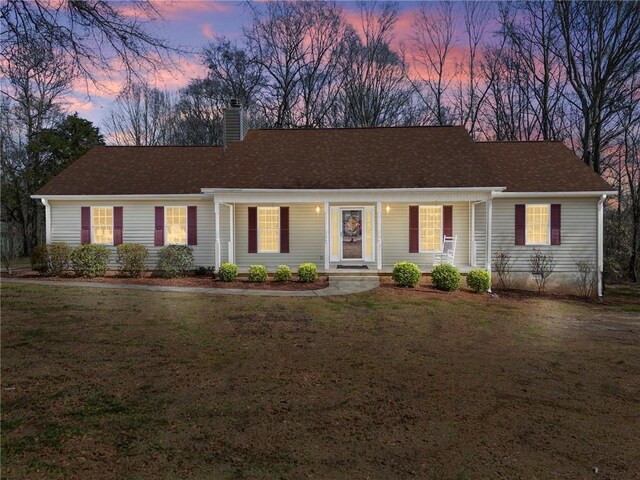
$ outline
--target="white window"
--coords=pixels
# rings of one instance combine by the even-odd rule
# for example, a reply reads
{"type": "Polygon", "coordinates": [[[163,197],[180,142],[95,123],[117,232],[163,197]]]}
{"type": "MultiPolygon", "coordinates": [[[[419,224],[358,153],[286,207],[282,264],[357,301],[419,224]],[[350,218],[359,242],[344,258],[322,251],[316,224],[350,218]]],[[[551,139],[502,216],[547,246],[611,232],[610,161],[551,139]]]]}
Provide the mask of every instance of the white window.
{"type": "Polygon", "coordinates": [[[443,211],[442,206],[420,206],[419,215],[420,252],[441,251],[441,246],[443,231],[443,211]]]}
{"type": "Polygon", "coordinates": [[[165,210],[165,244],[187,244],[187,207],[166,207],[165,210]]]}
{"type": "Polygon", "coordinates": [[[546,204],[540,205],[528,204],[526,207],[526,245],[550,245],[550,205],[546,204]]]}
{"type": "Polygon", "coordinates": [[[113,207],[92,207],[92,213],[91,223],[92,231],[92,243],[97,244],[113,245],[113,207]]]}
{"type": "Polygon", "coordinates": [[[258,253],[278,253],[280,250],[280,207],[258,207],[258,253]]]}

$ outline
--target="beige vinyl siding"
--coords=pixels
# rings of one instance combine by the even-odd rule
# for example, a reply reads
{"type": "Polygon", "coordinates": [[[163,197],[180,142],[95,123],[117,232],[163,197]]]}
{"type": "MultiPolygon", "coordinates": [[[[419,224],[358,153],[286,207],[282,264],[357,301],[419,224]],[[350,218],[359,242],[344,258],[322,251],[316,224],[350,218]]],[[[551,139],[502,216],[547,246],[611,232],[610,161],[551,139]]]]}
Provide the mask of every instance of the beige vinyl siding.
{"type": "Polygon", "coordinates": [[[316,213],[317,203],[306,203],[302,204],[279,205],[271,204],[267,206],[289,206],[290,240],[290,253],[248,253],[248,206],[258,206],[258,204],[236,204],[235,226],[236,238],[236,262],[239,266],[244,267],[254,264],[263,264],[271,270],[281,264],[296,268],[301,262],[312,262],[317,264],[320,268],[324,268],[324,243],[325,239],[324,212],[316,213]]]}
{"type": "MultiPolygon", "coordinates": [[[[382,252],[383,268],[390,268],[396,263],[402,261],[414,262],[424,269],[431,268],[433,259],[433,253],[409,253],[409,206],[419,204],[417,203],[389,203],[390,211],[386,213],[386,202],[382,210],[382,252]]],[[[439,204],[453,205],[452,213],[453,219],[453,235],[457,237],[457,245],[455,255],[455,266],[469,266],[469,226],[470,222],[468,202],[448,202],[439,204]]],[[[435,203],[419,203],[421,205],[435,205],[435,203]]]]}
{"type": "Polygon", "coordinates": [[[475,206],[475,230],[476,252],[476,267],[481,268],[486,268],[486,257],[485,259],[486,251],[486,203],[481,203],[476,205],[475,206]]]}
{"type": "MultiPolygon", "coordinates": [[[[214,262],[215,223],[213,202],[207,201],[180,201],[176,200],[164,201],[97,201],[85,200],[81,201],[50,201],[51,209],[51,241],[68,243],[73,246],[80,245],[81,219],[81,206],[123,206],[123,243],[131,243],[142,244],[148,247],[150,254],[147,267],[154,268],[157,261],[157,252],[160,247],[154,247],[155,213],[155,206],[197,206],[198,232],[198,245],[192,246],[194,253],[194,261],[195,265],[213,266],[214,262]]],[[[112,253],[110,260],[110,268],[116,268],[116,247],[108,246],[112,253]]]]}
{"type": "Polygon", "coordinates": [[[528,259],[535,248],[552,254],[557,262],[555,272],[576,272],[576,261],[587,261],[597,265],[597,198],[546,198],[504,199],[498,198],[493,200],[492,250],[494,254],[500,247],[511,256],[514,272],[529,272],[528,259]],[[515,204],[535,204],[561,204],[561,245],[535,246],[515,245],[515,204]]]}

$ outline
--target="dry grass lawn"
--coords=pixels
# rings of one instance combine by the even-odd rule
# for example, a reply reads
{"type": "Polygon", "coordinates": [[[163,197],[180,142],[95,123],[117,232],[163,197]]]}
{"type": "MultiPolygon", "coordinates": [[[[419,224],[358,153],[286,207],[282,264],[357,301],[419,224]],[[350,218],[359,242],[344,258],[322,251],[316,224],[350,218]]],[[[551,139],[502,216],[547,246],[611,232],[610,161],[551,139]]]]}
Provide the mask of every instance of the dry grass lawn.
{"type": "Polygon", "coordinates": [[[627,288],[613,289],[605,306],[564,299],[506,296],[497,299],[464,293],[405,292],[387,288],[348,297],[298,298],[220,297],[118,290],[8,284],[2,285],[2,479],[68,478],[89,479],[252,478],[385,479],[404,478],[453,479],[632,479],[640,473],[640,290],[627,288]]]}

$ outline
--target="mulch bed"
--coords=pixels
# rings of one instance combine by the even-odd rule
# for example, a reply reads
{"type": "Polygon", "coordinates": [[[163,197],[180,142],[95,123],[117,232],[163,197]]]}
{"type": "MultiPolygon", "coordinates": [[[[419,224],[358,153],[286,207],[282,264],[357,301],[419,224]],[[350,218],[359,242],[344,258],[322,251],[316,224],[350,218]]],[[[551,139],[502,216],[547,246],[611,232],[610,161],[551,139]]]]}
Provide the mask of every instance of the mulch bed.
{"type": "Polygon", "coordinates": [[[16,271],[11,274],[3,274],[3,277],[31,279],[40,279],[63,282],[79,282],[142,285],[165,286],[194,287],[240,289],[274,290],[285,291],[316,290],[328,287],[328,278],[320,275],[315,282],[304,283],[299,281],[276,282],[270,278],[268,282],[260,283],[249,282],[246,278],[239,277],[235,282],[222,282],[210,276],[199,276],[191,275],[181,278],[167,279],[153,272],[147,273],[141,278],[133,278],[122,276],[114,272],[107,272],[107,276],[90,279],[76,277],[70,274],[62,277],[44,277],[31,270],[16,271]]]}

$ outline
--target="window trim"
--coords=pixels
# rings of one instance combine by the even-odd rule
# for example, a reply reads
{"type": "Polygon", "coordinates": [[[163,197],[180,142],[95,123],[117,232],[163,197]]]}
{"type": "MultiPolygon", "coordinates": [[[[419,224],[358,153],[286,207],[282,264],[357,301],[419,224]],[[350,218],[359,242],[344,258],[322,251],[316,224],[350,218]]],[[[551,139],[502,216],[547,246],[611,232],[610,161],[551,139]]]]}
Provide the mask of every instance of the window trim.
{"type": "Polygon", "coordinates": [[[418,253],[432,253],[441,252],[443,243],[444,227],[444,214],[443,209],[444,205],[418,205],[419,208],[418,213],[418,253]],[[441,213],[440,236],[440,245],[438,250],[426,250],[422,248],[421,235],[422,228],[421,211],[423,207],[435,208],[439,208],[441,213]]]}
{"type": "Polygon", "coordinates": [[[525,227],[525,246],[551,246],[551,203],[531,203],[529,204],[525,204],[525,227]],[[548,212],[547,229],[547,239],[546,243],[533,243],[528,241],[528,215],[527,213],[528,207],[547,207],[548,212]]]}
{"type": "Polygon", "coordinates": [[[115,228],[114,206],[110,206],[91,206],[90,209],[91,214],[90,223],[90,244],[98,245],[113,246],[114,242],[115,228]],[[98,243],[94,241],[94,209],[98,208],[105,209],[110,209],[111,211],[112,223],[111,221],[112,233],[111,243],[98,243]]]}
{"type": "Polygon", "coordinates": [[[189,235],[188,206],[166,206],[166,204],[163,208],[164,212],[164,246],[173,245],[188,245],[189,235]],[[185,228],[186,234],[184,243],[168,243],[168,232],[167,211],[171,208],[180,208],[184,209],[185,215],[185,228]]]}
{"type": "Polygon", "coordinates": [[[281,254],[281,245],[280,241],[281,233],[281,206],[257,206],[256,222],[257,247],[256,252],[259,254],[281,254]],[[260,234],[260,211],[266,209],[276,209],[278,218],[278,225],[276,230],[278,235],[277,242],[277,250],[266,250],[261,249],[260,234]]]}

